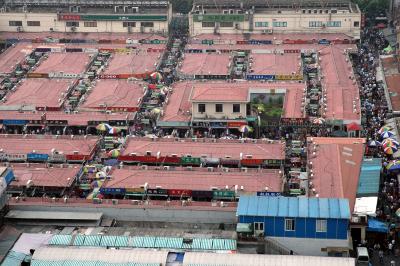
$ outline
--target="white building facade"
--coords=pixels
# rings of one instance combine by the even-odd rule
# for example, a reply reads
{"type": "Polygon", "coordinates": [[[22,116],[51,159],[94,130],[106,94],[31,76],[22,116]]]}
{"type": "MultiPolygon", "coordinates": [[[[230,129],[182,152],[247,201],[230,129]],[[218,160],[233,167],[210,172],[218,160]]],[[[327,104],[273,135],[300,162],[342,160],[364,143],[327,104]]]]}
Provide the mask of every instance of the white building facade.
{"type": "Polygon", "coordinates": [[[266,34],[275,33],[342,33],[356,39],[360,39],[361,13],[357,5],[345,0],[327,0],[318,2],[306,0],[302,1],[276,0],[269,1],[253,0],[248,1],[206,0],[195,0],[192,10],[189,15],[189,31],[192,36],[211,33],[220,34],[228,33],[229,34],[262,33],[266,34]]]}

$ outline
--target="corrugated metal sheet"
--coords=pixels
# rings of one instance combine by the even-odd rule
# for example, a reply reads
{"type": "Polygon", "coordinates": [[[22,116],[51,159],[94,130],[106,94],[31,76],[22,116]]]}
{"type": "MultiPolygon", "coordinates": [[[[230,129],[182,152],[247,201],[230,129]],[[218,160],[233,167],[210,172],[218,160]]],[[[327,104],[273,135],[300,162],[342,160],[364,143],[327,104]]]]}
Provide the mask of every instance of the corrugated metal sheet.
{"type": "Polygon", "coordinates": [[[101,241],[102,236],[94,235],[87,235],[85,238],[83,245],[84,246],[99,246],[101,241]]]}
{"type": "Polygon", "coordinates": [[[100,244],[98,245],[102,246],[106,246],[113,247],[115,246],[116,236],[103,236],[101,239],[100,244]]]}
{"type": "Polygon", "coordinates": [[[349,202],[347,199],[325,198],[320,198],[270,197],[246,196],[241,196],[237,210],[237,216],[256,216],[279,217],[288,217],[319,218],[327,218],[350,219],[350,214],[349,202]]]}
{"type": "Polygon", "coordinates": [[[128,246],[129,238],[128,236],[117,236],[116,235],[115,240],[114,246],[117,247],[126,247],[128,246]]]}
{"type": "Polygon", "coordinates": [[[52,245],[70,245],[72,239],[72,235],[54,235],[50,241],[49,244],[52,245]]]}
{"type": "Polygon", "coordinates": [[[377,196],[379,192],[380,178],[380,174],[382,166],[382,158],[372,158],[370,159],[364,159],[361,166],[361,170],[358,185],[357,193],[357,197],[373,196],[377,196]]]}
{"type": "Polygon", "coordinates": [[[73,245],[76,246],[82,246],[85,240],[85,235],[76,235],[74,241],[73,245]]]}
{"type": "Polygon", "coordinates": [[[24,259],[26,255],[24,253],[16,252],[12,250],[10,251],[9,251],[7,255],[4,259],[1,265],[4,266],[20,266],[21,263],[24,259]]]}
{"type": "Polygon", "coordinates": [[[130,241],[129,246],[134,247],[142,247],[143,245],[144,237],[136,236],[134,237],[132,237],[130,241]]]}
{"type": "Polygon", "coordinates": [[[145,248],[151,248],[155,247],[155,245],[156,237],[148,236],[150,237],[144,237],[142,247],[145,248]]]}

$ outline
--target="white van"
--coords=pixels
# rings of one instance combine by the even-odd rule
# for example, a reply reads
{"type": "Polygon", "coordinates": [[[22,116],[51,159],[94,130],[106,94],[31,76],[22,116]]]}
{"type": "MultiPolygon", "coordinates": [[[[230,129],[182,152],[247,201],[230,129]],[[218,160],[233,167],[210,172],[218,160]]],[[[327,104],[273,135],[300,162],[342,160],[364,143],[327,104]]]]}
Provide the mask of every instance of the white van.
{"type": "Polygon", "coordinates": [[[358,247],[357,250],[357,265],[361,265],[359,266],[366,265],[366,266],[370,265],[370,261],[368,251],[369,250],[365,247],[358,247]]]}

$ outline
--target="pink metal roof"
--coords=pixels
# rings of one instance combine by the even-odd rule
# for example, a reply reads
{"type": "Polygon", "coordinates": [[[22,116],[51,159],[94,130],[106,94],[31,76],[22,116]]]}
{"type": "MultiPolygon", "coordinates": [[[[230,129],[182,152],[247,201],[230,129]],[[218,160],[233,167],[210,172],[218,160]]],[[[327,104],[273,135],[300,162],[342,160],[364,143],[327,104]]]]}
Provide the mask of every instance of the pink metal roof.
{"type": "Polygon", "coordinates": [[[24,136],[20,135],[0,135],[0,147],[5,153],[12,154],[24,154],[31,153],[34,149],[36,153],[47,154],[51,154],[51,150],[54,148],[60,153],[67,155],[73,155],[75,150],[81,155],[90,155],[95,146],[98,141],[99,137],[91,137],[87,138],[79,137],[74,137],[72,140],[71,137],[61,137],[37,135],[28,135],[24,136]]]}
{"type": "Polygon", "coordinates": [[[148,182],[148,188],[155,188],[160,185],[163,189],[176,189],[199,190],[211,190],[211,187],[216,187],[223,190],[227,185],[232,191],[236,186],[244,188],[243,192],[251,192],[264,191],[265,187],[268,187],[270,191],[278,192],[282,191],[281,179],[277,170],[263,170],[245,173],[237,171],[235,172],[216,172],[198,171],[172,170],[168,171],[160,170],[149,170],[115,169],[111,174],[111,179],[105,183],[104,187],[109,188],[138,188],[148,182]]]}
{"type": "Polygon", "coordinates": [[[193,84],[193,89],[192,94],[191,101],[202,102],[217,102],[221,101],[226,102],[248,102],[249,96],[249,88],[251,87],[251,83],[238,83],[218,82],[212,83],[206,82],[208,83],[199,83],[193,84]]]}
{"type": "Polygon", "coordinates": [[[162,35],[143,33],[107,33],[103,32],[89,33],[78,33],[56,32],[0,32],[0,39],[31,39],[46,38],[51,37],[55,39],[82,39],[105,40],[128,40],[126,39],[139,40],[143,39],[150,40],[166,40],[166,37],[160,36],[162,35]]]}
{"type": "Polygon", "coordinates": [[[109,63],[108,67],[106,67],[104,73],[107,74],[126,74],[131,73],[138,74],[155,71],[155,69],[161,54],[156,52],[152,52],[141,54],[137,54],[134,52],[127,54],[118,53],[111,55],[113,56],[109,63]]]}
{"type": "MultiPolygon", "coordinates": [[[[318,144],[315,151],[316,155],[312,155],[314,146],[309,137],[309,143],[308,147],[309,153],[309,162],[312,162],[313,176],[311,179],[317,194],[322,198],[349,198],[351,211],[354,207],[361,165],[364,153],[364,147],[365,139],[339,138],[312,138],[314,143],[318,144]]],[[[312,192],[309,196],[315,196],[312,192]]]]}
{"type": "Polygon", "coordinates": [[[10,185],[12,187],[25,187],[28,181],[30,180],[34,181],[32,186],[45,187],[60,187],[58,188],[70,187],[74,181],[79,170],[81,166],[75,165],[71,168],[67,167],[63,168],[49,168],[39,164],[32,164],[28,167],[23,164],[14,164],[12,166],[15,177],[16,180],[12,181],[10,185]]]}
{"type": "Polygon", "coordinates": [[[0,120],[41,120],[42,116],[42,113],[38,112],[32,113],[34,112],[27,112],[9,111],[2,111],[4,110],[0,111],[0,120]]]}
{"type": "Polygon", "coordinates": [[[35,73],[41,73],[62,72],[72,74],[79,74],[84,72],[87,66],[90,61],[89,54],[81,52],[73,53],[67,52],[69,53],[50,53],[47,59],[41,62],[34,72],[35,73]]]}
{"type": "Polygon", "coordinates": [[[385,77],[389,92],[392,92],[388,95],[390,95],[391,102],[393,110],[397,111],[400,110],[400,96],[399,98],[400,90],[400,74],[396,74],[392,75],[389,75],[385,76],[385,77]]]}
{"type": "Polygon", "coordinates": [[[284,145],[280,142],[269,143],[260,140],[256,143],[241,143],[237,140],[219,140],[216,142],[193,142],[189,139],[178,141],[171,139],[156,139],[156,141],[146,138],[129,138],[127,145],[122,154],[127,156],[131,153],[137,153],[137,155],[146,155],[146,151],[150,151],[154,154],[160,152],[161,156],[170,156],[175,153],[179,156],[185,156],[190,153],[192,157],[200,157],[206,155],[207,157],[218,158],[224,158],[229,155],[232,159],[240,159],[240,154],[244,155],[251,155],[255,159],[284,159],[284,145]]]}
{"type": "Polygon", "coordinates": [[[321,59],[320,62],[321,70],[323,75],[322,84],[327,93],[327,106],[326,119],[334,119],[345,120],[349,122],[358,121],[360,120],[360,108],[359,91],[358,86],[354,79],[350,79],[349,76],[355,76],[351,74],[352,67],[350,62],[346,62],[346,56],[344,55],[344,51],[342,47],[333,45],[335,46],[327,46],[319,50],[321,59]],[[355,101],[357,111],[353,113],[353,101],[355,101]]]}
{"type": "Polygon", "coordinates": [[[282,54],[284,55],[278,54],[263,54],[259,53],[255,54],[254,53],[250,55],[250,58],[253,58],[253,61],[251,69],[252,70],[251,74],[278,74],[276,75],[283,74],[295,74],[300,73],[301,67],[300,58],[300,54],[288,53],[282,54]]]}
{"type": "Polygon", "coordinates": [[[229,54],[207,54],[203,53],[199,54],[193,54],[189,53],[185,55],[182,66],[180,70],[183,74],[194,75],[206,75],[210,74],[215,75],[227,75],[229,71],[230,58],[229,54]]]}
{"type": "Polygon", "coordinates": [[[141,97],[144,95],[143,86],[137,83],[133,83],[126,80],[101,80],[97,80],[97,81],[95,86],[87,97],[81,108],[101,108],[101,104],[105,106],[102,108],[109,107],[138,107],[141,101],[141,97]]]}
{"type": "Polygon", "coordinates": [[[163,112],[163,116],[161,117],[161,121],[170,122],[186,122],[190,121],[190,117],[191,105],[189,98],[192,90],[192,86],[190,83],[178,82],[179,83],[174,83],[173,88],[173,92],[168,97],[169,101],[165,106],[163,112]]]}
{"type": "Polygon", "coordinates": [[[22,44],[17,44],[7,49],[7,50],[0,54],[0,73],[5,73],[7,74],[13,72],[17,64],[22,62],[25,58],[27,56],[31,53],[34,47],[25,43],[20,43],[22,44]]]}
{"type": "Polygon", "coordinates": [[[45,79],[40,78],[36,79],[27,79],[23,81],[21,85],[17,88],[15,92],[8,94],[6,102],[1,105],[14,106],[25,105],[29,106],[30,105],[37,107],[45,107],[58,108],[62,105],[64,98],[62,94],[66,93],[71,83],[71,80],[61,79],[62,80],[49,79],[45,79]]]}

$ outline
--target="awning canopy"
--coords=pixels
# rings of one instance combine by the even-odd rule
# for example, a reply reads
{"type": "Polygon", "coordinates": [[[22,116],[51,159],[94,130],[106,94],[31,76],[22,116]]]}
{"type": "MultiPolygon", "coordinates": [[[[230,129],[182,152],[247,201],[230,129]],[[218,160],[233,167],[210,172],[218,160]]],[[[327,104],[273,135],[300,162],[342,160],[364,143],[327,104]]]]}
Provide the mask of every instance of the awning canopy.
{"type": "Polygon", "coordinates": [[[381,221],[377,220],[373,218],[369,218],[368,220],[368,224],[367,231],[374,232],[382,233],[386,233],[388,232],[388,228],[387,224],[381,221]]]}

